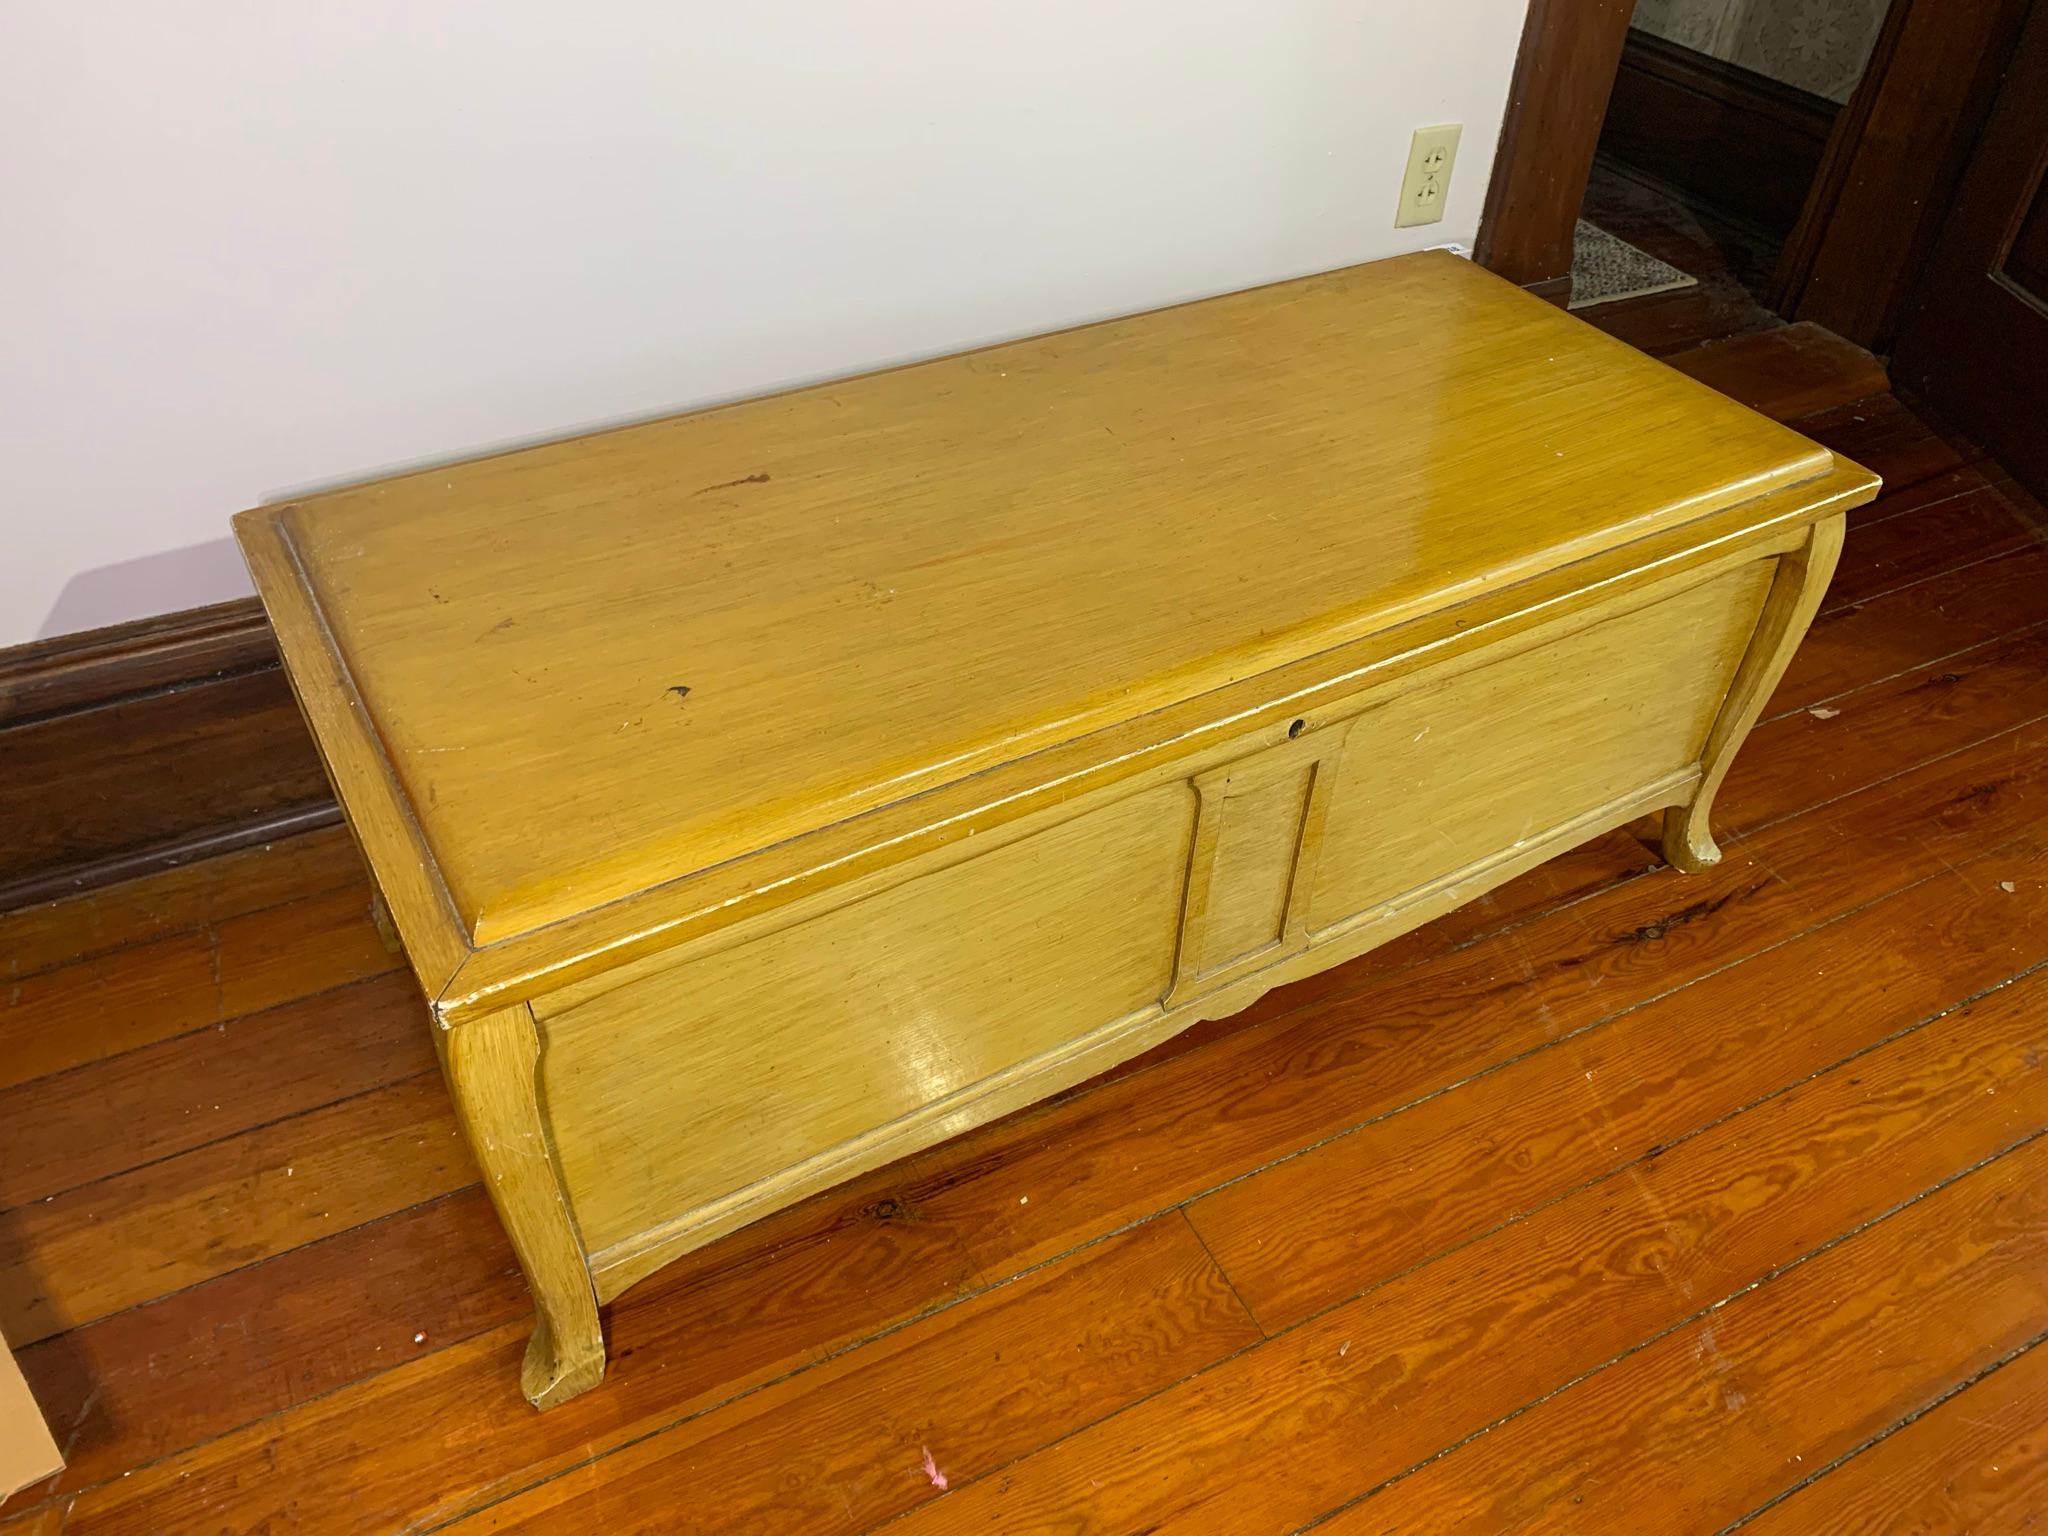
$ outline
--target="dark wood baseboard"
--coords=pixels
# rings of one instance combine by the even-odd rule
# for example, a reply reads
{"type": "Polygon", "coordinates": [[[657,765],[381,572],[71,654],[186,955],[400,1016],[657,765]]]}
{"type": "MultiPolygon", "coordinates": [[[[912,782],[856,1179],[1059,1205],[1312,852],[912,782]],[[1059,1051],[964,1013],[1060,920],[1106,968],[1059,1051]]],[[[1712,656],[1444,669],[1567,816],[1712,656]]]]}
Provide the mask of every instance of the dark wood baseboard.
{"type": "Polygon", "coordinates": [[[154,688],[179,686],[278,665],[276,644],[259,601],[251,597],[0,650],[0,729],[45,716],[135,697],[154,688]]]}
{"type": "Polygon", "coordinates": [[[179,613],[0,651],[0,853],[0,911],[15,908],[334,821],[339,812],[283,674],[268,624],[254,599],[179,613]]]}
{"type": "Polygon", "coordinates": [[[1774,240],[1784,240],[1798,220],[1840,109],[1834,102],[1640,31],[1629,31],[1600,140],[1600,154],[1774,240]]]}

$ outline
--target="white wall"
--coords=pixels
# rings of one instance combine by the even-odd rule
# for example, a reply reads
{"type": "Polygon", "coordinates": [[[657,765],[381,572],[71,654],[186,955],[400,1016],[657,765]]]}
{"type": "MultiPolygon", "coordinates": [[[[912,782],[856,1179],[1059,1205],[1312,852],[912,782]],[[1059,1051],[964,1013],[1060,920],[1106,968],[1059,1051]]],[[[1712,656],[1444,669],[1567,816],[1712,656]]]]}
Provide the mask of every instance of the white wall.
{"type": "Polygon", "coordinates": [[[215,600],[248,590],[224,522],[232,511],[309,487],[1337,266],[1475,234],[1525,0],[669,0],[356,0],[334,5],[251,0],[7,0],[0,26],[0,645],[215,600]],[[1410,129],[1445,120],[1467,124],[1444,224],[1397,232],[1391,225],[1410,129]]]}

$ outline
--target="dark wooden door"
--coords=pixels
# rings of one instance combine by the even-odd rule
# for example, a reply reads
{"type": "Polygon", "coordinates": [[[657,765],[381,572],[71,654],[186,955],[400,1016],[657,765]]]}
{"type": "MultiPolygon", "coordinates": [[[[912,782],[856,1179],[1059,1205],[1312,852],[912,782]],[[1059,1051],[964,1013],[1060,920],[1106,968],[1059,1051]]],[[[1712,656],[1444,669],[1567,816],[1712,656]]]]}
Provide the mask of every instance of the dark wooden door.
{"type": "Polygon", "coordinates": [[[2048,0],[2034,0],[1988,122],[1933,251],[1897,351],[1893,377],[1919,390],[2003,460],[2037,495],[2048,496],[2048,185],[2048,0]]]}

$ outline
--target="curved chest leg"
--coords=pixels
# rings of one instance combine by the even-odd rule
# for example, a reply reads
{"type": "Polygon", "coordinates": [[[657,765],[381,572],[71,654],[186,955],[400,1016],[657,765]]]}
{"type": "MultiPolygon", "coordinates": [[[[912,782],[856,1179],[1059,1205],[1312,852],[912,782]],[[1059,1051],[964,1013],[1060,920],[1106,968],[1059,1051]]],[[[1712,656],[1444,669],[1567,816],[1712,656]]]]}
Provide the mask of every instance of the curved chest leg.
{"type": "Polygon", "coordinates": [[[1756,630],[1733,681],[1729,696],[1709,733],[1702,757],[1702,776],[1692,800],[1666,811],[1661,848],[1667,861],[1686,873],[1698,873],[1715,864],[1722,855],[1709,827],[1713,802],[1735,756],[1776,687],[1816,613],[1834,571],[1843,542],[1845,518],[1839,513],[1813,524],[1804,544],[1782,558],[1756,630]]]}
{"type": "Polygon", "coordinates": [[[437,1032],[443,1067],[459,1119],[528,1282],[537,1310],[536,1328],[522,1367],[522,1390],[535,1407],[547,1408],[596,1386],[603,1376],[605,1357],[596,1296],[583,1248],[570,1215],[540,1113],[537,1095],[538,1037],[531,1011],[523,1003],[437,1032]]]}

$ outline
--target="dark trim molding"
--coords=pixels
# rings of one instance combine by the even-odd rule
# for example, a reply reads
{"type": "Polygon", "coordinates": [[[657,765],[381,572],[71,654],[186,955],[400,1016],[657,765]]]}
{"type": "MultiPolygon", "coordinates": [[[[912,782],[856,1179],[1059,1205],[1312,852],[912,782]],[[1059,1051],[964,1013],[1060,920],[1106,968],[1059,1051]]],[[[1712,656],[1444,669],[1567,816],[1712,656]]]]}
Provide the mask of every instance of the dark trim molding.
{"type": "Polygon", "coordinates": [[[1633,29],[1628,34],[1600,142],[1601,154],[1680,192],[1684,197],[1773,240],[1782,240],[1796,224],[1841,108],[1831,101],[1749,70],[1633,29]]]}
{"type": "Polygon", "coordinates": [[[1801,217],[1785,246],[1773,283],[1775,306],[1786,318],[1811,320],[1876,353],[1889,350],[1990,107],[2028,7],[2028,0],[1893,0],[1862,81],[1840,116],[1801,217]]]}
{"type": "Polygon", "coordinates": [[[253,598],[0,650],[0,852],[0,911],[32,904],[332,822],[340,815],[278,661],[274,637],[253,598]]]}
{"type": "Polygon", "coordinates": [[[1478,263],[1526,288],[1568,280],[1576,224],[1635,0],[1530,0],[1475,251],[1478,263]]]}
{"type": "Polygon", "coordinates": [[[0,650],[0,729],[36,718],[135,696],[147,691],[279,665],[275,641],[259,601],[247,598],[0,650]]]}

